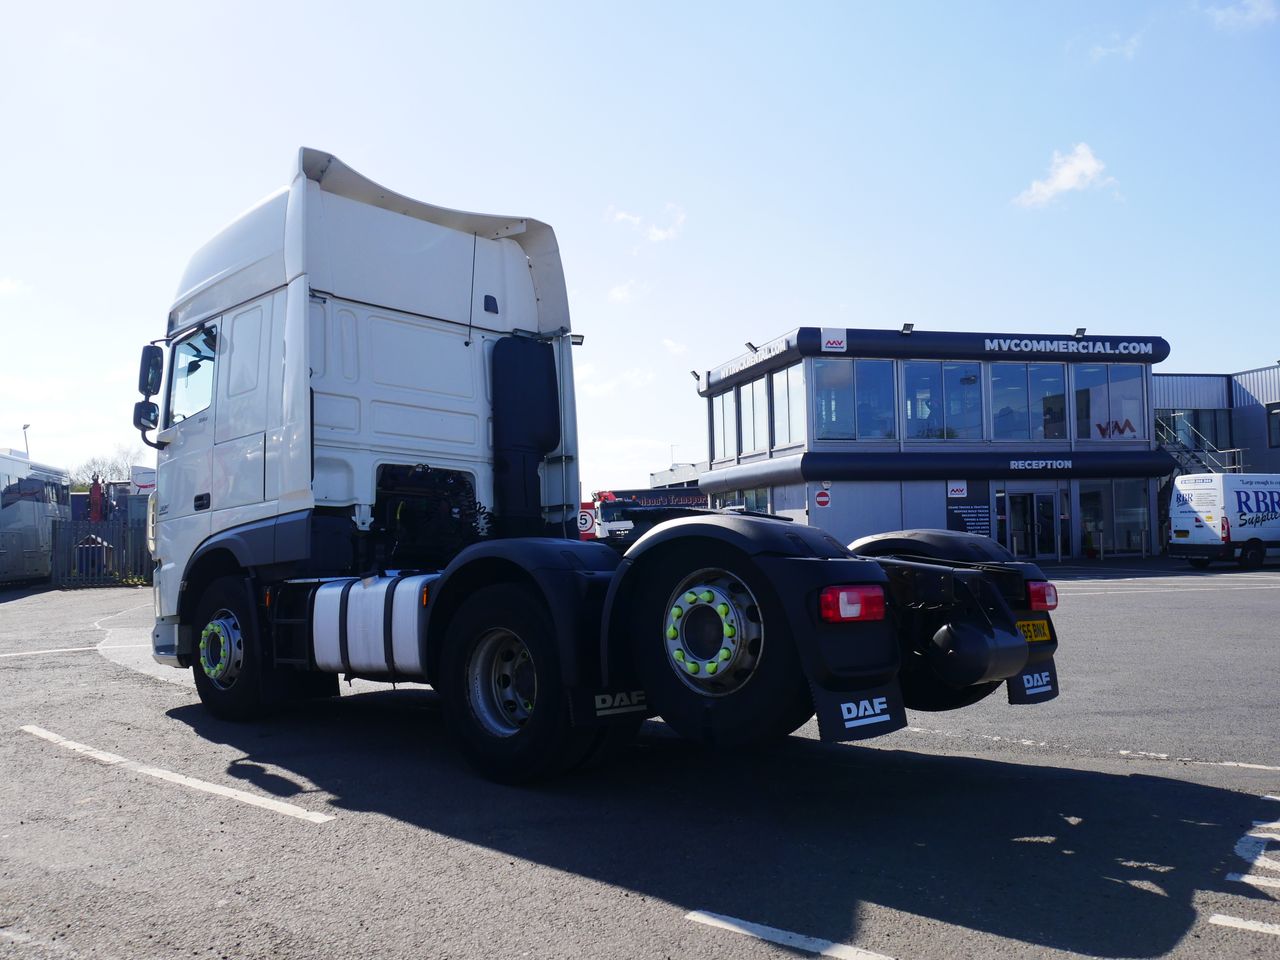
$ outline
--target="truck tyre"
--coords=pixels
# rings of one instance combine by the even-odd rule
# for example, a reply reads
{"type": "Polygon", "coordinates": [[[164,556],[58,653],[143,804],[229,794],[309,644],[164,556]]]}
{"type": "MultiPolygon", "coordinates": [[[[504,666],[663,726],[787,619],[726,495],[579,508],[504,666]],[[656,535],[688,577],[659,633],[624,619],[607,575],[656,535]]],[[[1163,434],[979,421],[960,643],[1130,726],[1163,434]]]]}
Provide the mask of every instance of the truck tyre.
{"type": "Polygon", "coordinates": [[[771,584],[750,569],[744,555],[730,547],[703,540],[689,545],[639,564],[644,578],[630,616],[632,649],[635,665],[652,707],[682,736],[710,746],[738,746],[780,739],[804,724],[814,714],[812,700],[786,616],[771,584]]]}
{"type": "Polygon", "coordinates": [[[1265,558],[1265,548],[1259,540],[1251,540],[1242,547],[1238,562],[1241,567],[1248,569],[1255,569],[1263,566],[1265,558]]]}
{"type": "Polygon", "coordinates": [[[205,589],[196,607],[197,653],[193,668],[195,684],[202,703],[216,717],[226,720],[244,720],[259,716],[264,708],[262,651],[253,626],[255,622],[251,600],[242,579],[229,576],[214,580],[205,589]]]}
{"type": "Polygon", "coordinates": [[[1198,557],[1187,558],[1190,566],[1196,569],[1207,569],[1210,565],[1210,558],[1198,557]]]}
{"type": "Polygon", "coordinates": [[[599,731],[571,726],[568,699],[562,680],[560,659],[552,625],[539,597],[529,588],[516,584],[501,584],[477,590],[459,608],[446,632],[438,687],[446,720],[458,739],[465,757],[483,776],[498,782],[516,784],[559,774],[582,762],[596,744],[599,731]]]}

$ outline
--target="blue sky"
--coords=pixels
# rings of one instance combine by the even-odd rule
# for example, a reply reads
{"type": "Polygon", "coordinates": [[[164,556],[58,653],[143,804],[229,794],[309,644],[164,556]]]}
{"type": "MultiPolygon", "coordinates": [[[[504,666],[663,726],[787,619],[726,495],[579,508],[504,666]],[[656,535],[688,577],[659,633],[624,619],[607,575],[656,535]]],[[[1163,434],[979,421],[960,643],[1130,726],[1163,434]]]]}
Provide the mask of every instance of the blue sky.
{"type": "Polygon", "coordinates": [[[443,206],[545,219],[558,230],[576,330],[587,336],[577,355],[583,489],[645,485],[650,469],[705,457],[705,414],[688,371],[709,368],[798,325],[1043,332],[1162,335],[1172,343],[1171,372],[1230,372],[1279,360],[1280,14],[1275,0],[1162,3],[1069,3],[601,4],[21,4],[7,10],[0,52],[0,446],[22,447],[21,424],[29,422],[32,457],[65,466],[135,441],[129,423],[139,345],[158,335],[187,256],[238,212],[289,179],[299,145],[322,147],[391,189],[443,206]]]}

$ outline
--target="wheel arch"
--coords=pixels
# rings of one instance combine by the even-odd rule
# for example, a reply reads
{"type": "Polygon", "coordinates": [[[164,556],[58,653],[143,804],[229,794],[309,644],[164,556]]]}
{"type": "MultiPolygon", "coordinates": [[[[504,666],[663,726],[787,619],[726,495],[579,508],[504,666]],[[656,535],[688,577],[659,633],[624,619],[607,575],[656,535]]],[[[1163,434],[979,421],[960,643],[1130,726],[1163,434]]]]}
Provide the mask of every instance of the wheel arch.
{"type": "Polygon", "coordinates": [[[604,686],[627,686],[635,683],[635,670],[630,658],[627,629],[636,597],[645,580],[648,568],[669,556],[677,558],[680,552],[697,542],[710,543],[736,550],[750,567],[762,574],[752,559],[761,555],[840,558],[849,557],[848,551],[826,532],[818,528],[767,518],[724,514],[681,518],[657,525],[628,550],[611,585],[606,601],[601,634],[600,658],[604,686]]]}
{"type": "Polygon", "coordinates": [[[620,558],[606,545],[581,541],[531,538],[489,541],[467,548],[447,567],[433,594],[420,638],[420,657],[429,682],[434,682],[440,666],[444,638],[463,601],[479,587],[508,583],[529,587],[539,599],[550,620],[561,657],[561,677],[569,687],[593,680],[599,669],[583,655],[595,652],[605,594],[620,558]]]}

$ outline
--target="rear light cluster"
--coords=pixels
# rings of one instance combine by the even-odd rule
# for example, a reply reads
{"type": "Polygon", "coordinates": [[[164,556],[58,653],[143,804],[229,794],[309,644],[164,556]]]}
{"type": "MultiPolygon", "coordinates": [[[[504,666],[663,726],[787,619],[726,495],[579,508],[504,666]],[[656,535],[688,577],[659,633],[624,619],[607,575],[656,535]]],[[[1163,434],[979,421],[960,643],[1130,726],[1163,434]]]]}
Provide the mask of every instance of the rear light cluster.
{"type": "Polygon", "coordinates": [[[885,616],[885,595],[882,587],[878,585],[847,585],[845,586],[830,586],[823,589],[819,596],[819,605],[821,620],[830,623],[840,623],[862,621],[876,621],[883,620],[885,616]]]}
{"type": "Polygon", "coordinates": [[[1230,525],[1227,516],[1223,515],[1221,519],[1221,524],[1220,528],[1221,532],[1221,542],[1226,543],[1231,542],[1230,525]]]}
{"type": "Polygon", "coordinates": [[[1028,581],[1027,586],[1027,593],[1030,609],[1037,611],[1050,611],[1056,609],[1058,602],[1056,586],[1050,582],[1044,581],[1028,581]]]}

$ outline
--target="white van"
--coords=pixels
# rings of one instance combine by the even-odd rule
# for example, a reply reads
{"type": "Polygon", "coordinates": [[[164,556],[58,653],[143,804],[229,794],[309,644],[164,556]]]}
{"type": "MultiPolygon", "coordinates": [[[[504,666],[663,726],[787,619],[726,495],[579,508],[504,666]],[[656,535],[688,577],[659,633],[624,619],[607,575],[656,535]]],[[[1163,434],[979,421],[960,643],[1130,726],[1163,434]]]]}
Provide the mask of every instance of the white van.
{"type": "Polygon", "coordinates": [[[1260,567],[1266,556],[1280,555],[1280,474],[1183,474],[1175,478],[1171,494],[1169,552],[1171,556],[1184,557],[1195,567],[1206,568],[1211,560],[1237,560],[1244,567],[1260,567]]]}

